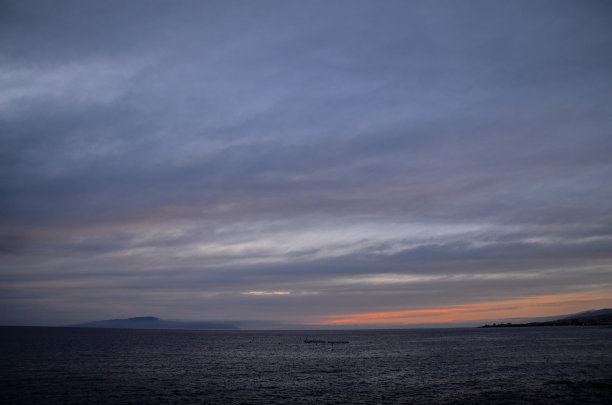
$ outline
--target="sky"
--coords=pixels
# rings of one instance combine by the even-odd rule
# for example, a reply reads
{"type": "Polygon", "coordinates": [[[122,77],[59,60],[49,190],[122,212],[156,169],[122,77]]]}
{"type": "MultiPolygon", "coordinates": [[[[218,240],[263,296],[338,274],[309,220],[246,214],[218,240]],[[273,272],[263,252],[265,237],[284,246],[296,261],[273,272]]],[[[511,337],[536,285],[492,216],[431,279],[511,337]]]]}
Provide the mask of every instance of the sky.
{"type": "Polygon", "coordinates": [[[185,320],[239,320],[288,327],[292,325],[388,327],[550,316],[612,306],[612,3],[608,1],[195,1],[47,1],[7,0],[0,2],[0,325],[54,325],[146,315],[185,320]]]}

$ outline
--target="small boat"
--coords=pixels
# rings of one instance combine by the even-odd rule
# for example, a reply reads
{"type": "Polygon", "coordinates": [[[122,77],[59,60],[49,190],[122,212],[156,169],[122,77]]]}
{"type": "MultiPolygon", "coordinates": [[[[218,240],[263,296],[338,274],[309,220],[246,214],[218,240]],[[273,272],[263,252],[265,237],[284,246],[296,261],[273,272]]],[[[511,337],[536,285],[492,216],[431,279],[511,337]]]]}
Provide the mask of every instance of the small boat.
{"type": "Polygon", "coordinates": [[[307,339],[303,341],[305,342],[303,343],[328,343],[324,340],[307,339]]]}

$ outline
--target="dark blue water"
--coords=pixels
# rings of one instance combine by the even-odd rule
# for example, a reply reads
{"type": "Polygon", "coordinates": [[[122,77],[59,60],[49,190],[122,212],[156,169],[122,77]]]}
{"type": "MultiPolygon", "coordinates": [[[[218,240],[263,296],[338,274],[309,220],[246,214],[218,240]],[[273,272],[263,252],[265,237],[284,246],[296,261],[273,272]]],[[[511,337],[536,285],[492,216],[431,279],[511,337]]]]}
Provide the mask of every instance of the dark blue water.
{"type": "Polygon", "coordinates": [[[175,403],[179,404],[226,403],[280,404],[289,403],[382,403],[448,404],[457,403],[612,404],[612,327],[545,327],[531,328],[308,332],[300,331],[202,331],[134,330],[0,327],[0,403],[15,404],[175,403]],[[350,344],[338,345],[302,343],[306,339],[349,340],[350,344]]]}

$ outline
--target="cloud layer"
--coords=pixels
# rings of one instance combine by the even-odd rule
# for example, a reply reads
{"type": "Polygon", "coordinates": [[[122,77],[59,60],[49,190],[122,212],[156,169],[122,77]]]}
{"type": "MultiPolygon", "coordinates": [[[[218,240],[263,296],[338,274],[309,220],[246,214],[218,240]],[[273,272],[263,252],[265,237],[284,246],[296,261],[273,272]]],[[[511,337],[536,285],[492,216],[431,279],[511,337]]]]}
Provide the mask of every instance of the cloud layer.
{"type": "Polygon", "coordinates": [[[611,6],[606,2],[419,2],[191,2],[64,2],[60,4],[5,1],[0,12],[0,247],[0,323],[54,324],[143,315],[188,319],[273,319],[290,323],[327,323],[349,318],[367,323],[375,313],[399,313],[389,323],[428,321],[420,315],[449,309],[460,319],[479,315],[464,308],[499,308],[499,314],[525,316],[612,305],[612,135],[612,49],[611,6]]]}

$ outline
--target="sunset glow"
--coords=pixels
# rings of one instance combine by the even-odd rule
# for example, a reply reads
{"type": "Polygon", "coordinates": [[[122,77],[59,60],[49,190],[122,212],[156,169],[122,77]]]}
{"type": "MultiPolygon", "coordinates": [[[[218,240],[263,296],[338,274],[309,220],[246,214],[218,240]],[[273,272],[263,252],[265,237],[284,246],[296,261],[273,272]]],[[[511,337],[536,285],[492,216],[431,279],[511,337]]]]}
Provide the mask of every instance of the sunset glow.
{"type": "Polygon", "coordinates": [[[588,297],[572,295],[563,296],[554,296],[534,297],[517,300],[484,303],[445,308],[424,309],[371,313],[340,315],[327,317],[316,324],[327,325],[366,325],[403,324],[454,323],[484,320],[500,320],[512,318],[530,318],[562,315],[562,313],[583,310],[587,310],[594,307],[612,306],[612,295],[588,297]]]}

